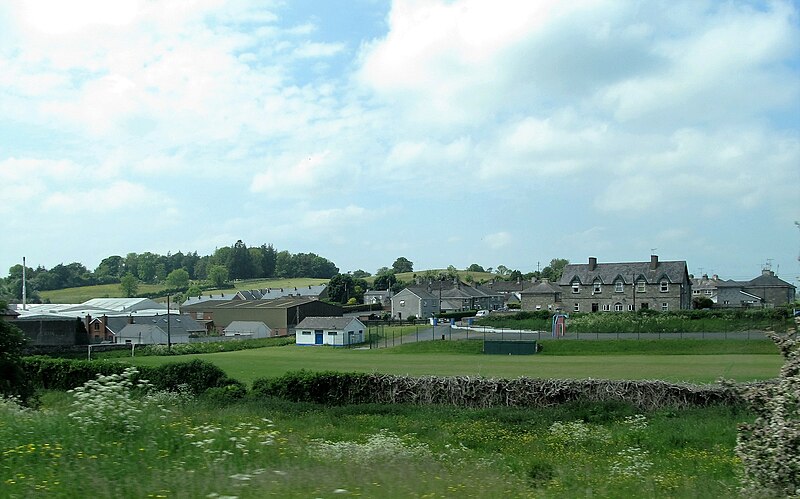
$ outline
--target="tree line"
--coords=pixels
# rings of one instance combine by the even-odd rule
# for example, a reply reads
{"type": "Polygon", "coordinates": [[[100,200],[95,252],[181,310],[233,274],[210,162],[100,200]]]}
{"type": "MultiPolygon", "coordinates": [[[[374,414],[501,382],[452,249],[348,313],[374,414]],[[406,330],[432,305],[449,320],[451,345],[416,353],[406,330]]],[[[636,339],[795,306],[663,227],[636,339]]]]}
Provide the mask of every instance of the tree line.
{"type": "MultiPolygon", "coordinates": [[[[124,289],[133,283],[164,284],[171,288],[187,288],[189,282],[206,280],[217,284],[239,279],[280,278],[306,277],[328,279],[340,272],[333,262],[314,253],[299,253],[293,254],[288,251],[277,251],[271,244],[249,247],[239,239],[234,245],[218,248],[210,255],[200,256],[196,251],[185,253],[181,251],[161,255],[151,252],[129,253],[125,256],[114,255],[104,258],[93,271],[80,263],[59,264],[49,269],[42,266],[25,268],[27,298],[33,302],[38,300],[38,291],[45,291],[92,285],[122,283],[124,289]]],[[[23,268],[19,263],[9,268],[8,278],[0,279],[0,297],[12,301],[21,300],[23,268]]]]}

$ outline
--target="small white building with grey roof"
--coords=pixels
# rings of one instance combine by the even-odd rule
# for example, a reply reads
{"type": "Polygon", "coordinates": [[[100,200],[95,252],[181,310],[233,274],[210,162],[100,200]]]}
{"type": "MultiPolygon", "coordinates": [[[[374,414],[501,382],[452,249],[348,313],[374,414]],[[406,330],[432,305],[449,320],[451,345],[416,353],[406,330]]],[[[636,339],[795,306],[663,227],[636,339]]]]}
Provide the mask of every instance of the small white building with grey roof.
{"type": "Polygon", "coordinates": [[[359,319],[351,317],[306,317],[297,326],[295,330],[296,345],[319,345],[344,346],[362,343],[364,342],[366,327],[359,319]]]}

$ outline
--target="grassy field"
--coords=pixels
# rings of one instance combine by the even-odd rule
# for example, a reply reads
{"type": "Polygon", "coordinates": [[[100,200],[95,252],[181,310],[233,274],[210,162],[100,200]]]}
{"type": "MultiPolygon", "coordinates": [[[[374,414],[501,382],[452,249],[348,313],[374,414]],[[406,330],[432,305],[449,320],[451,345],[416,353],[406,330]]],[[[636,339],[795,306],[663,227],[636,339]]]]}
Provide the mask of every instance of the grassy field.
{"type": "Polygon", "coordinates": [[[108,393],[125,394],[125,390],[113,389],[79,399],[68,393],[45,392],[40,411],[20,411],[7,402],[0,404],[0,497],[193,498],[332,497],[413,498],[737,497],[739,461],[733,451],[737,424],[753,417],[737,408],[723,407],[638,414],[630,407],[618,404],[569,404],[543,409],[511,409],[469,410],[446,407],[381,406],[377,405],[329,407],[272,400],[248,400],[223,406],[184,396],[160,394],[144,398],[124,397],[109,398],[108,393]]]}
{"type": "Polygon", "coordinates": [[[234,378],[247,383],[257,378],[279,376],[288,371],[303,369],[320,371],[331,370],[347,372],[374,372],[403,375],[440,375],[444,376],[469,375],[500,378],[531,377],[541,378],[654,379],[677,382],[711,383],[722,377],[740,382],[776,378],[783,360],[774,346],[767,340],[742,343],[736,341],[664,340],[660,342],[642,342],[620,340],[607,342],[606,352],[600,351],[597,342],[573,342],[571,354],[544,343],[544,353],[534,355],[494,356],[480,354],[480,341],[424,342],[386,349],[365,350],[324,347],[299,347],[294,345],[179,357],[139,357],[125,359],[135,365],[157,365],[178,360],[200,358],[213,362],[234,378]],[[581,347],[588,350],[579,354],[581,347]]]}

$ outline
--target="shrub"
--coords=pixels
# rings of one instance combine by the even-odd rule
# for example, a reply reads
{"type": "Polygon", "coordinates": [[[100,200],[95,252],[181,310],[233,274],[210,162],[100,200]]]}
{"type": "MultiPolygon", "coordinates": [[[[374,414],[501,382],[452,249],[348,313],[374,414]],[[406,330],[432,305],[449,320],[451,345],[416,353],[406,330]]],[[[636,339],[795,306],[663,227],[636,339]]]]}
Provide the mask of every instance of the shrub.
{"type": "Polygon", "coordinates": [[[743,463],[745,472],[743,492],[749,496],[768,497],[800,497],[800,342],[793,331],[785,336],[770,334],[770,338],[778,345],[785,359],[785,363],[775,384],[751,388],[743,392],[743,396],[756,412],[757,418],[753,424],[741,425],[738,433],[736,451],[743,463]]]}
{"type": "Polygon", "coordinates": [[[209,388],[203,393],[202,398],[220,406],[225,406],[239,401],[245,398],[247,394],[247,388],[239,381],[220,387],[215,387],[209,388]]]}
{"type": "MultiPolygon", "coordinates": [[[[27,342],[25,337],[20,329],[5,321],[0,318],[0,399],[4,396],[15,397],[23,403],[27,403],[34,393],[34,388],[26,374],[23,367],[23,350],[27,342]]],[[[1,307],[5,308],[5,303],[0,303],[1,307]]]]}
{"type": "Polygon", "coordinates": [[[178,391],[183,384],[194,394],[200,394],[211,388],[220,387],[240,383],[227,377],[224,371],[212,363],[197,359],[191,361],[171,363],[154,368],[147,369],[145,374],[155,388],[159,390],[178,391]]]}

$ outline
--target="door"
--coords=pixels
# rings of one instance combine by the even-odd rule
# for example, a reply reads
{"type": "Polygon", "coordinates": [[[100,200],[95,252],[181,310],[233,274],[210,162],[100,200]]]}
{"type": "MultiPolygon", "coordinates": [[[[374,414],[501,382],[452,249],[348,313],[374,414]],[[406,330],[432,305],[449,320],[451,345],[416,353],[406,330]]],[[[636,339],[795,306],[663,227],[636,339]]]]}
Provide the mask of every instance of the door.
{"type": "Polygon", "coordinates": [[[323,343],[323,331],[321,330],[316,330],[315,333],[315,340],[314,344],[317,345],[322,345],[323,343]]]}

